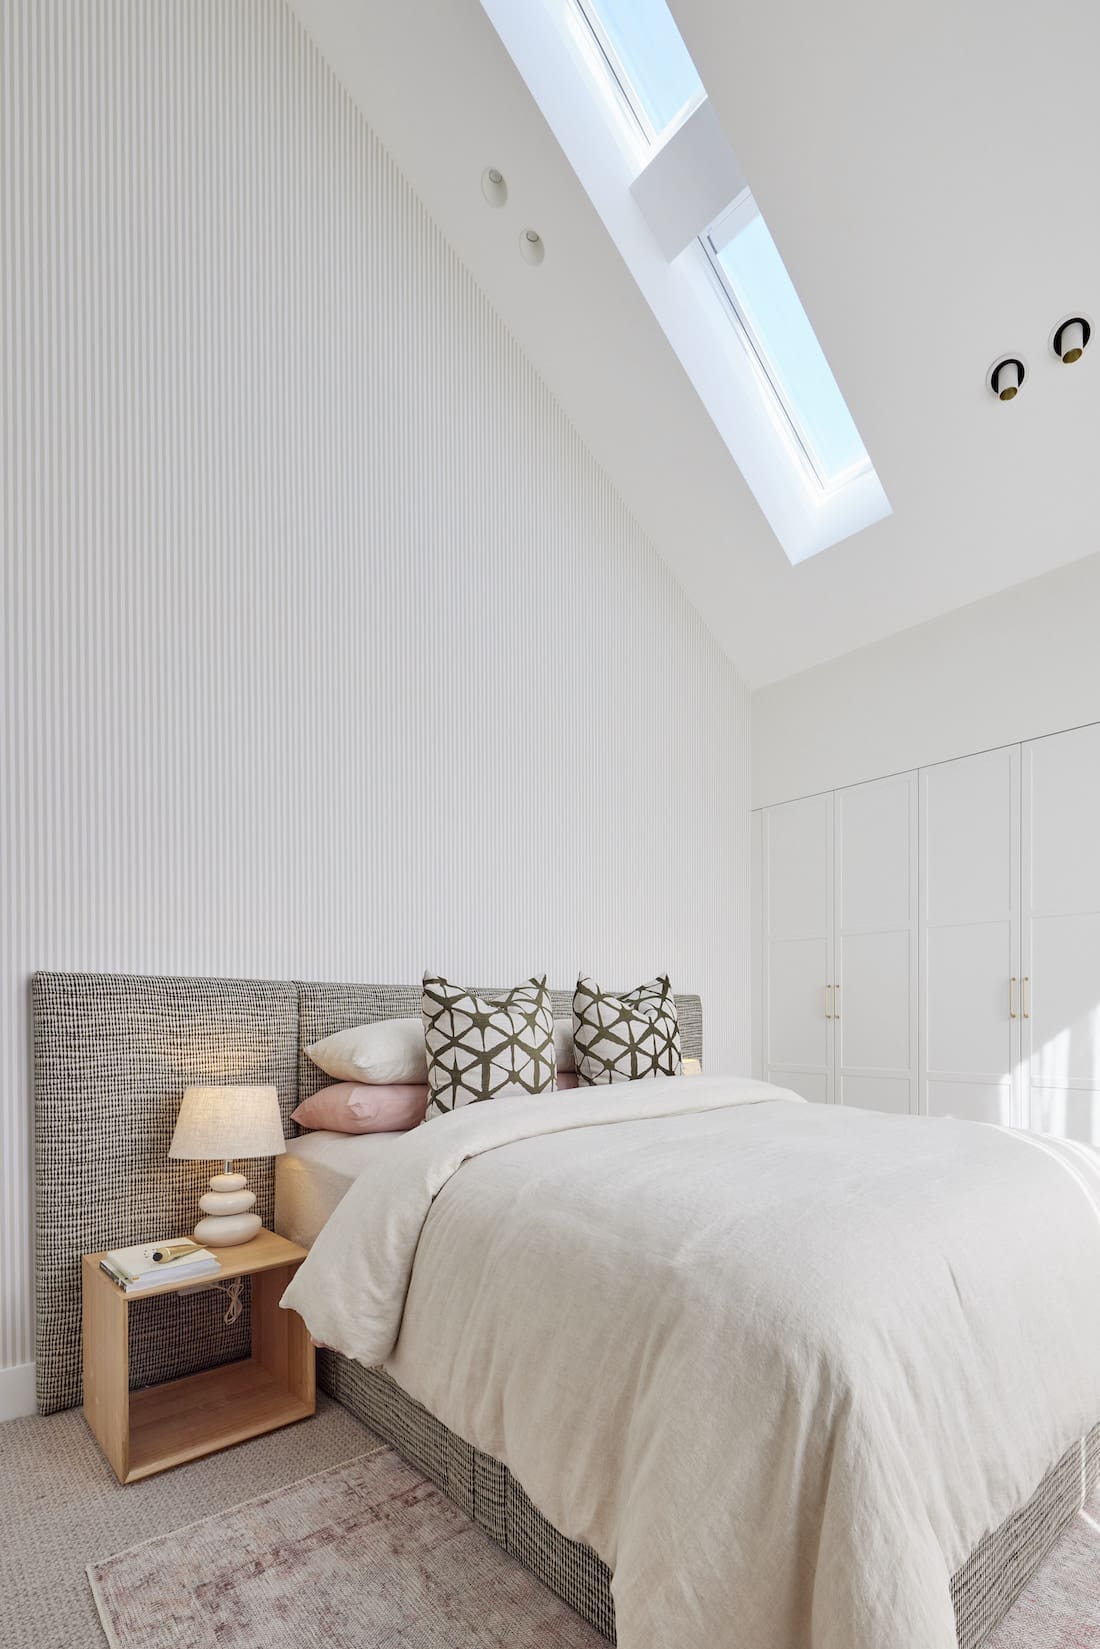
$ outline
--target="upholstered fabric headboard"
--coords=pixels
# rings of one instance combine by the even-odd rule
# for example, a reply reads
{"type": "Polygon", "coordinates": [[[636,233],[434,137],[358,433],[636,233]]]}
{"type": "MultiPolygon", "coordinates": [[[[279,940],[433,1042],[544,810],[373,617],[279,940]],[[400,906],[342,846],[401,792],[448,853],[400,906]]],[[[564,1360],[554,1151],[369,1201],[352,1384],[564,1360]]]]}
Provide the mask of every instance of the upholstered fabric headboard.
{"type": "MultiPolygon", "coordinates": [[[[355,1024],[420,1013],[420,989],[415,986],[324,984],[44,972],[33,977],[36,1368],[38,1407],[46,1414],[81,1402],[80,1258],[83,1253],[145,1241],[189,1229],[210,1167],[168,1160],[167,1152],[184,1087],[193,1083],[271,1084],[277,1088],[287,1134],[297,1132],[289,1118],[297,1102],[328,1082],[303,1051],[313,1040],[355,1024]]],[[[223,1324],[225,1301],[215,1291],[145,1299],[131,1311],[131,1386],[155,1383],[248,1354],[249,1322],[247,1310],[231,1329],[223,1324]]],[[[678,996],[684,1056],[702,1058],[702,1009],[698,996],[678,996]]],[[[273,1224],[274,1164],[253,1164],[248,1175],[264,1225],[273,1224]]],[[[554,991],[555,1012],[569,1017],[572,992],[554,991]]]]}

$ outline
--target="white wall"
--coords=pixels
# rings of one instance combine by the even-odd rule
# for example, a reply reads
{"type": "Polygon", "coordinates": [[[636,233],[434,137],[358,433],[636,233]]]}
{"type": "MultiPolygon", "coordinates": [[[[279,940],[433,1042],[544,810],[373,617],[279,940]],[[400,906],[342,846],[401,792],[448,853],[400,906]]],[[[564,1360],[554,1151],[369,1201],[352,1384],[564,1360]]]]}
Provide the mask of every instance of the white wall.
{"type": "Polygon", "coordinates": [[[429,964],[476,983],[506,982],[538,967],[566,985],[578,966],[628,984],[667,966],[678,988],[703,992],[710,1065],[748,1069],[748,701],[743,685],[563,414],[281,0],[242,6],[190,0],[85,0],[60,15],[30,0],[6,0],[0,51],[0,231],[2,608],[0,642],[0,1369],[30,1358],[28,973],[38,967],[411,981],[429,964]]]}
{"type": "Polygon", "coordinates": [[[1100,720],[1100,556],[1093,556],[756,692],[753,696],[753,806],[759,807],[1100,720]]]}

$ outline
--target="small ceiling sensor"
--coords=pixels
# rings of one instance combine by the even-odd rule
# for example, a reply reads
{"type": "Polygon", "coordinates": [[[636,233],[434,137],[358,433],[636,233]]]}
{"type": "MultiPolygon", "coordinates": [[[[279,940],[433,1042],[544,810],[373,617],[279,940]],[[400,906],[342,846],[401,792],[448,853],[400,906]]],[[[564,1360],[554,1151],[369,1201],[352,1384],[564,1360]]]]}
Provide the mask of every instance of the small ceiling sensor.
{"type": "Polygon", "coordinates": [[[539,265],[544,261],[545,253],[544,244],[538,232],[528,227],[521,234],[519,241],[520,252],[525,261],[532,265],[539,265]]]}
{"type": "Polygon", "coordinates": [[[506,203],[508,195],[507,183],[501,171],[494,167],[486,167],[481,176],[481,186],[484,197],[489,204],[494,207],[503,207],[506,203]]]}
{"type": "Polygon", "coordinates": [[[989,369],[986,380],[988,388],[999,400],[1007,402],[1015,398],[1026,377],[1026,368],[1023,360],[1017,357],[1005,357],[1000,359],[989,369]]]}
{"type": "Polygon", "coordinates": [[[1089,342],[1091,334],[1090,322],[1082,315],[1071,315],[1060,321],[1051,334],[1050,345],[1053,352],[1064,364],[1072,364],[1080,359],[1089,342]]]}

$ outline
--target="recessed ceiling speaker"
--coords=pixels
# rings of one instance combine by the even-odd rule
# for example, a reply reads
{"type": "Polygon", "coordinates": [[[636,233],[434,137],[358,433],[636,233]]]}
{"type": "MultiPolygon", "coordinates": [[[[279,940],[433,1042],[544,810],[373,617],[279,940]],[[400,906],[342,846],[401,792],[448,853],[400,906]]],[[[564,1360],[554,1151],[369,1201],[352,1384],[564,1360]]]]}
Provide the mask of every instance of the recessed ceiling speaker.
{"type": "Polygon", "coordinates": [[[481,185],[483,196],[490,205],[496,208],[502,207],[506,204],[508,193],[506,181],[501,171],[495,167],[486,167],[481,176],[481,185]]]}
{"type": "Polygon", "coordinates": [[[1080,359],[1089,342],[1091,334],[1091,327],[1087,318],[1082,315],[1071,315],[1061,320],[1051,333],[1050,346],[1055,356],[1065,364],[1072,364],[1080,359]]]}
{"type": "Polygon", "coordinates": [[[538,265],[543,262],[545,255],[545,249],[544,244],[538,232],[528,227],[521,234],[519,241],[520,254],[526,262],[532,265],[538,265]]]}
{"type": "Polygon", "coordinates": [[[1026,368],[1022,359],[1017,357],[1003,357],[994,363],[987,374],[987,384],[992,394],[1005,403],[1015,398],[1023,384],[1026,376],[1026,368]]]}

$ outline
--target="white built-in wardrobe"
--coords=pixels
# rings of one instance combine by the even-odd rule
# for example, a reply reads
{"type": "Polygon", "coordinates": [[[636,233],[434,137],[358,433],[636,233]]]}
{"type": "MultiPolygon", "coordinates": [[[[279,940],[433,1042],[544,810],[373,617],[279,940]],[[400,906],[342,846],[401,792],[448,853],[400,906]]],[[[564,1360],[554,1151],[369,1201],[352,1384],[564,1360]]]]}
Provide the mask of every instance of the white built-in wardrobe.
{"type": "Polygon", "coordinates": [[[755,817],[756,1061],[759,1075],[818,1101],[1010,1123],[1100,1144],[1100,724],[759,810],[755,817]]]}

